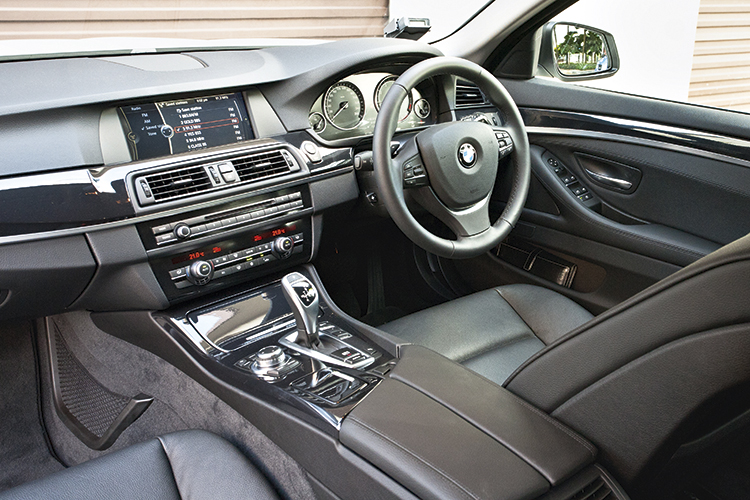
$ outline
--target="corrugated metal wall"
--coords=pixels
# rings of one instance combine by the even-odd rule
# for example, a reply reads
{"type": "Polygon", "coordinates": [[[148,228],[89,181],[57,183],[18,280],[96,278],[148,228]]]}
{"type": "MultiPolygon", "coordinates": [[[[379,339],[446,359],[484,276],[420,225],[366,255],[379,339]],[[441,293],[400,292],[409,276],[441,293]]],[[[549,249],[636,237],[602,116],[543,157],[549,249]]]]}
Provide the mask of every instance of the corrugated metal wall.
{"type": "Polygon", "coordinates": [[[62,2],[58,0],[0,0],[0,39],[35,38],[82,38],[99,36],[190,38],[204,39],[289,37],[334,39],[369,36],[382,36],[388,13],[388,0],[163,0],[156,2],[152,0],[76,0],[62,2]]]}
{"type": "Polygon", "coordinates": [[[688,100],[694,103],[750,112],[750,0],[701,0],[697,30],[688,100]]]}

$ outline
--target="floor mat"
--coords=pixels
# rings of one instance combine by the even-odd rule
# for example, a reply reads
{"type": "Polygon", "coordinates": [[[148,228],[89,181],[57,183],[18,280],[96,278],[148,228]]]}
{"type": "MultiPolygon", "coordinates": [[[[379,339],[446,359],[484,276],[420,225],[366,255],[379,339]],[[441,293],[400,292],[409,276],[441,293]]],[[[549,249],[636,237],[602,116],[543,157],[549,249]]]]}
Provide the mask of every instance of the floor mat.
{"type": "Polygon", "coordinates": [[[33,349],[31,325],[26,322],[0,328],[0,416],[0,491],[47,475],[65,468],[51,453],[40,417],[36,362],[33,349]]]}
{"type": "MultiPolygon", "coordinates": [[[[129,397],[142,392],[154,397],[154,401],[144,413],[120,435],[111,448],[103,451],[91,450],[75,437],[57,416],[53,408],[49,387],[49,365],[42,363],[43,412],[53,449],[66,465],[74,465],[159,435],[185,429],[204,429],[223,437],[236,446],[266,475],[283,499],[312,500],[314,495],[303,469],[247,420],[212,393],[170,364],[153,354],[105,333],[94,326],[86,312],[74,312],[51,319],[59,328],[68,348],[82,366],[106,389],[129,397]]],[[[43,358],[47,355],[45,342],[39,341],[39,347],[43,358]]]]}

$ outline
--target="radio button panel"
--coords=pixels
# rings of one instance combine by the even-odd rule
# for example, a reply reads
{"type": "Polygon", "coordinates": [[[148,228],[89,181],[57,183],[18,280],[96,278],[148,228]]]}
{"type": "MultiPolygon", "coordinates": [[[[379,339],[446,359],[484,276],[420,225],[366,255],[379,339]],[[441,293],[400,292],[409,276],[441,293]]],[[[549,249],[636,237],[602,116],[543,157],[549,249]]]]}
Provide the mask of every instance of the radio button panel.
{"type": "Polygon", "coordinates": [[[272,216],[286,215],[306,208],[301,191],[297,191],[287,195],[277,196],[221,212],[213,213],[167,223],[162,223],[151,227],[157,247],[161,247],[214,233],[227,229],[232,229],[263,220],[272,216]]]}

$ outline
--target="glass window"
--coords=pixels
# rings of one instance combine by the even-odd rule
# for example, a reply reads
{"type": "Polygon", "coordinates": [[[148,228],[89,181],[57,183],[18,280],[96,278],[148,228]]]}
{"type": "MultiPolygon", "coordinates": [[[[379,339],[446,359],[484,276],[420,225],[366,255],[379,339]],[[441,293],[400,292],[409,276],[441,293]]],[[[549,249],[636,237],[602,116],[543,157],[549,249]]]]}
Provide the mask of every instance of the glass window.
{"type": "Polygon", "coordinates": [[[554,19],[555,21],[585,24],[610,32],[616,41],[620,62],[620,70],[610,78],[581,82],[577,84],[645,96],[741,111],[750,113],[750,4],[750,0],[580,0],[554,19]]]}

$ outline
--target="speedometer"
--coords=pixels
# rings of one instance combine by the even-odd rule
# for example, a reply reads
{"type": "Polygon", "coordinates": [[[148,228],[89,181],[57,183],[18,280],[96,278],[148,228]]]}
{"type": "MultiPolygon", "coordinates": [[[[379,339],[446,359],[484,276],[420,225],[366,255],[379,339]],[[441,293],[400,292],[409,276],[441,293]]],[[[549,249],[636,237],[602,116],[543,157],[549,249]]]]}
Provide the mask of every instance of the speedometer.
{"type": "Polygon", "coordinates": [[[362,94],[359,88],[351,82],[343,81],[337,83],[329,88],[325,94],[323,106],[326,117],[331,124],[335,127],[342,130],[350,130],[358,126],[364,117],[365,109],[365,102],[362,94]]]}
{"type": "MultiPolygon", "coordinates": [[[[384,78],[379,82],[376,88],[374,98],[375,107],[378,112],[388,92],[393,85],[393,84],[397,79],[397,77],[392,75],[384,78]]],[[[411,91],[404,100],[399,113],[399,121],[403,121],[408,117],[412,110],[413,104],[413,96],[411,91]]]]}

